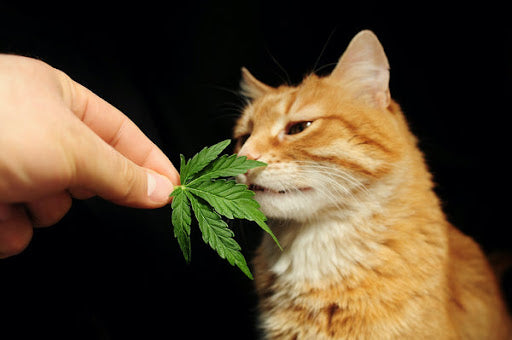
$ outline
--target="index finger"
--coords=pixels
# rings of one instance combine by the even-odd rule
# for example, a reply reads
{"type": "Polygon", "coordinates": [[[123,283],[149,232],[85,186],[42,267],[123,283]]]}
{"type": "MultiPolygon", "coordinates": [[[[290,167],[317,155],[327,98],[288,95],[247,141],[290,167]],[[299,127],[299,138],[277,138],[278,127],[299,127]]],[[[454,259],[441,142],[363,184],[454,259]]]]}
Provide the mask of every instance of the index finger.
{"type": "Polygon", "coordinates": [[[123,155],[135,163],[143,167],[151,169],[170,178],[173,183],[179,184],[179,175],[175,168],[165,154],[126,116],[119,110],[104,100],[82,85],[74,81],[64,73],[59,71],[61,74],[61,82],[63,82],[63,96],[66,103],[73,113],[85,124],[107,143],[113,147],[123,155]]]}

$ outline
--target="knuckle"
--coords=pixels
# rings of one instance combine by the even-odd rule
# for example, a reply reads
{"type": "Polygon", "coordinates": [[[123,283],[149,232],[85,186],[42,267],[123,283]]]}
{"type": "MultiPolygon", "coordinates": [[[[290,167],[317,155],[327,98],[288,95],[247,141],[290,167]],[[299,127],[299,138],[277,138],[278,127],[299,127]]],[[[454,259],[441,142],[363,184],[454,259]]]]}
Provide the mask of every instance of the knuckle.
{"type": "Polygon", "coordinates": [[[60,96],[64,102],[69,108],[73,108],[75,103],[76,91],[75,84],[71,78],[67,74],[61,70],[53,68],[54,74],[54,78],[56,81],[56,85],[58,92],[60,96]]]}
{"type": "Polygon", "coordinates": [[[111,145],[116,150],[119,144],[123,139],[123,136],[128,126],[129,122],[128,120],[124,120],[115,128],[115,132],[113,133],[111,138],[106,141],[109,145],[111,145]]]}
{"type": "Polygon", "coordinates": [[[133,203],[136,199],[140,186],[140,180],[136,168],[127,160],[122,162],[121,173],[124,182],[124,186],[121,190],[119,199],[117,200],[127,203],[133,203]]]}

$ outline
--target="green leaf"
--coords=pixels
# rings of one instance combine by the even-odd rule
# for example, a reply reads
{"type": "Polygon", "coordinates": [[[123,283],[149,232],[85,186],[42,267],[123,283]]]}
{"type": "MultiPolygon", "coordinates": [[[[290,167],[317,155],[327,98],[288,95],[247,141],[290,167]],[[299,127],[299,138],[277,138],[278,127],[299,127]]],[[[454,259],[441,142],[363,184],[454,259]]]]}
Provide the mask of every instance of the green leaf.
{"type": "Polygon", "coordinates": [[[229,229],[227,225],[216,212],[212,211],[206,202],[197,198],[188,191],[184,191],[191,203],[195,215],[198,221],[199,227],[202,233],[204,242],[209,244],[219,255],[221,258],[225,258],[231,265],[235,265],[239,268],[251,279],[254,279],[243,256],[240,251],[240,247],[234,239],[234,233],[229,229]]]}
{"type": "Polygon", "coordinates": [[[250,169],[262,166],[266,166],[266,163],[258,161],[248,159],[244,156],[238,156],[235,154],[231,155],[224,155],[212,162],[194,177],[191,182],[203,181],[220,177],[229,177],[234,176],[245,173],[250,169]]]}
{"type": "Polygon", "coordinates": [[[218,157],[218,156],[230,143],[229,139],[218,143],[210,147],[205,147],[184,165],[182,160],[182,165],[180,168],[180,174],[181,184],[187,184],[191,176],[202,170],[211,162],[218,157]]]}
{"type": "MultiPolygon", "coordinates": [[[[180,154],[180,174],[184,173],[186,170],[185,171],[186,163],[187,163],[184,155],[182,154],[180,154]]],[[[181,175],[180,176],[181,178],[181,175]]]]}
{"type": "Polygon", "coordinates": [[[232,180],[218,179],[220,180],[196,182],[192,183],[188,186],[188,190],[195,195],[200,197],[207,201],[218,213],[231,219],[236,218],[246,218],[246,213],[243,208],[250,207],[254,207],[258,208],[259,204],[253,199],[254,193],[248,189],[246,185],[242,184],[238,184],[232,180]]]}
{"type": "Polygon", "coordinates": [[[238,184],[232,180],[221,180],[195,182],[191,182],[188,187],[188,190],[195,195],[200,197],[208,202],[218,213],[231,219],[236,218],[254,221],[265,231],[268,232],[282,251],[282,249],[277,239],[265,222],[266,218],[263,213],[259,210],[259,203],[253,199],[254,194],[245,184],[238,184]]]}
{"type": "Polygon", "coordinates": [[[182,251],[187,263],[190,262],[191,256],[190,231],[191,217],[190,205],[187,196],[181,187],[177,187],[171,195],[173,196],[172,206],[172,223],[174,227],[174,234],[182,251]]]}
{"type": "Polygon", "coordinates": [[[224,178],[235,176],[246,172],[250,169],[266,165],[265,163],[234,155],[217,157],[229,144],[229,139],[209,147],[205,147],[187,162],[184,156],[180,154],[180,177],[181,185],[177,186],[171,195],[173,199],[172,206],[172,223],[174,227],[174,235],[177,239],[186,261],[190,262],[191,252],[190,238],[191,216],[191,210],[193,210],[202,234],[203,240],[211,246],[222,258],[227,259],[230,264],[238,267],[252,280],[252,275],[240,250],[240,246],[234,239],[234,234],[222,219],[221,215],[230,219],[239,218],[254,221],[266,232],[270,234],[278,246],[282,249],[277,239],[265,222],[266,218],[259,208],[259,204],[254,199],[254,193],[246,186],[224,178]]]}

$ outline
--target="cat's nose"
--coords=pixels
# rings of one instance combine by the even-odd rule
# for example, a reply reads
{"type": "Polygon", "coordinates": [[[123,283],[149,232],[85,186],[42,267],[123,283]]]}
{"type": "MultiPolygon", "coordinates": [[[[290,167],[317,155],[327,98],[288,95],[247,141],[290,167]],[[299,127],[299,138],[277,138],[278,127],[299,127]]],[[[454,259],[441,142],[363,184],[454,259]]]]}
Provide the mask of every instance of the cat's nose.
{"type": "Polygon", "coordinates": [[[252,160],[258,160],[261,156],[260,154],[250,153],[248,154],[246,154],[247,159],[252,160]]]}
{"type": "Polygon", "coordinates": [[[257,160],[261,157],[261,153],[258,152],[253,148],[246,143],[246,144],[243,145],[238,154],[238,156],[246,156],[247,158],[248,159],[253,160],[257,160]]]}

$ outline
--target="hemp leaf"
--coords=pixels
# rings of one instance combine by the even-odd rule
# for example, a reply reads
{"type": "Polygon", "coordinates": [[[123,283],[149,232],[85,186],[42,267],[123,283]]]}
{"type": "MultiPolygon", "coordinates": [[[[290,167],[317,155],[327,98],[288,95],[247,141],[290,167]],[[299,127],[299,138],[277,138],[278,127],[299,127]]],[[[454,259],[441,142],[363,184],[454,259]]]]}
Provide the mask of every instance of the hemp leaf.
{"type": "Polygon", "coordinates": [[[282,249],[277,239],[266,223],[266,218],[260,210],[258,202],[253,198],[254,194],[246,185],[237,183],[230,177],[245,173],[248,169],[267,165],[262,162],[248,159],[244,156],[228,155],[217,156],[230,144],[230,140],[226,140],[209,147],[205,147],[188,161],[180,154],[180,174],[181,186],[176,186],[172,194],[172,223],[174,227],[174,234],[186,261],[190,263],[191,255],[191,245],[190,238],[192,218],[191,220],[191,210],[197,219],[199,228],[202,234],[203,241],[216,251],[220,257],[227,260],[231,265],[235,265],[250,278],[253,279],[252,275],[243,256],[239,245],[234,239],[234,234],[222,217],[244,219],[256,222],[265,232],[269,233],[278,246],[282,249]]]}

